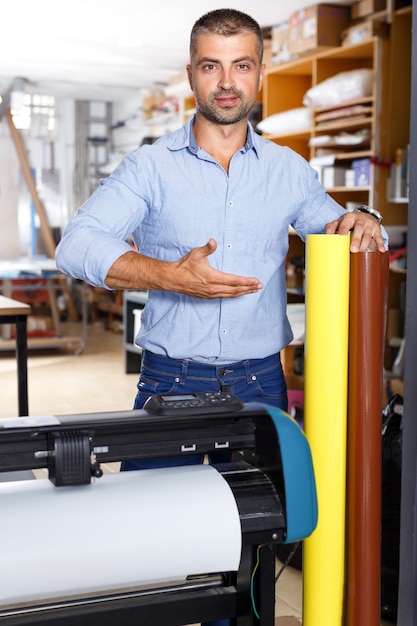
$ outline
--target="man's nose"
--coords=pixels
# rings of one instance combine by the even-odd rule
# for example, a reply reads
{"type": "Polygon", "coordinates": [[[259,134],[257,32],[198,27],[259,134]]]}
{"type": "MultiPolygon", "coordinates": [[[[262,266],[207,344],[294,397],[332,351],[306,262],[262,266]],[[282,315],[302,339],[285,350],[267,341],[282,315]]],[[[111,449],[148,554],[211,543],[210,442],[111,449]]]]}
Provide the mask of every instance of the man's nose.
{"type": "Polygon", "coordinates": [[[232,72],[231,70],[223,69],[220,76],[218,84],[220,88],[225,89],[229,89],[234,85],[234,81],[233,77],[232,72]]]}

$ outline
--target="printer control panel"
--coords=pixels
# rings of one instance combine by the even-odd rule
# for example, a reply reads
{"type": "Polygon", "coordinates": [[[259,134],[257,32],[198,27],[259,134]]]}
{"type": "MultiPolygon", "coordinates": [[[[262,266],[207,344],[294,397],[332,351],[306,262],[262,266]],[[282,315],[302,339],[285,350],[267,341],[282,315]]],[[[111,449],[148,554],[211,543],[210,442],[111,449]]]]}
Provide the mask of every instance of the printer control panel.
{"type": "Polygon", "coordinates": [[[231,412],[244,408],[243,402],[231,393],[219,391],[220,392],[202,392],[182,394],[176,395],[172,394],[158,395],[151,396],[145,403],[144,408],[148,413],[167,416],[193,415],[231,412]]]}

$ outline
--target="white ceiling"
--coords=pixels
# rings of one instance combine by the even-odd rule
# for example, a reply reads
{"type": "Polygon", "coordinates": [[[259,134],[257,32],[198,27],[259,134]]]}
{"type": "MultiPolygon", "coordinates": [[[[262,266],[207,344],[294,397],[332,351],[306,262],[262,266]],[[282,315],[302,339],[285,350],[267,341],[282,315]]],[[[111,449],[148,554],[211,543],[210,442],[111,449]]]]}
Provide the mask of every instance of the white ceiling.
{"type": "MultiPolygon", "coordinates": [[[[229,0],[224,4],[211,0],[73,0],[65,2],[61,0],[2,0],[0,7],[1,32],[0,39],[0,94],[6,92],[14,78],[21,77],[27,80],[26,91],[59,96],[69,95],[78,99],[100,99],[118,100],[139,89],[167,84],[170,78],[183,70],[188,60],[188,43],[190,30],[195,20],[207,11],[225,6],[239,9],[250,14],[264,27],[279,23],[295,11],[315,3],[307,0],[293,0],[288,4],[283,0],[229,0]],[[125,47],[129,40],[134,46],[125,47]]],[[[350,0],[332,0],[332,3],[347,4],[350,0]]]]}

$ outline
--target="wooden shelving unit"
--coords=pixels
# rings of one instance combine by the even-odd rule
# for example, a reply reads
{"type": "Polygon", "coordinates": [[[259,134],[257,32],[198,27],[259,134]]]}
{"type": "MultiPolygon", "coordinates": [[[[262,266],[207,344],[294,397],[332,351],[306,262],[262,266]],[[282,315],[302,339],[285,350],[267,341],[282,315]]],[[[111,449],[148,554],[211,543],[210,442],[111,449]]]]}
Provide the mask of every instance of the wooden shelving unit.
{"type": "MultiPolygon", "coordinates": [[[[353,187],[342,185],[325,188],[343,207],[349,202],[374,206],[382,213],[385,225],[406,225],[408,206],[406,197],[401,203],[391,200],[387,191],[390,171],[389,163],[395,160],[396,149],[406,146],[409,141],[409,130],[411,87],[411,47],[412,7],[406,7],[402,9],[389,11],[389,37],[373,37],[363,42],[316,52],[289,62],[268,67],[262,90],[263,118],[303,106],[304,95],[312,87],[341,72],[364,68],[373,70],[374,78],[371,96],[327,107],[318,107],[313,110],[313,123],[311,128],[266,137],[279,144],[289,146],[308,160],[315,159],[322,147],[335,151],[334,166],[350,169],[354,160],[367,159],[371,160],[369,184],[353,187]],[[338,144],[320,142],[320,137],[354,132],[363,129],[368,131],[366,140],[359,144],[342,147],[338,144]],[[355,117],[338,116],[338,111],[349,107],[359,112],[355,117]]],[[[401,337],[400,300],[407,274],[392,271],[390,277],[388,309],[388,331],[401,337]]],[[[303,244],[295,233],[290,232],[288,258],[303,254],[303,244]]],[[[288,289],[288,302],[299,302],[302,297],[288,289]]],[[[386,19],[385,13],[380,19],[386,19]]]]}

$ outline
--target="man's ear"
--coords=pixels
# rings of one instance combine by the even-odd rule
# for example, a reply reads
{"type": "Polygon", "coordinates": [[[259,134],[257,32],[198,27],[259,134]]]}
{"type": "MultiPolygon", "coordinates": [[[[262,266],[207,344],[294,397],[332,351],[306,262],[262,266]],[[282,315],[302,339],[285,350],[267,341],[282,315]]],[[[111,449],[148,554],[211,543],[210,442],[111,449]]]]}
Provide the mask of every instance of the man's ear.
{"type": "Polygon", "coordinates": [[[262,87],[266,69],[266,64],[262,64],[260,68],[259,86],[258,91],[258,92],[260,91],[262,87]]]}
{"type": "Polygon", "coordinates": [[[187,64],[186,68],[187,72],[188,79],[190,86],[190,87],[193,92],[192,74],[191,64],[187,64]]]}

